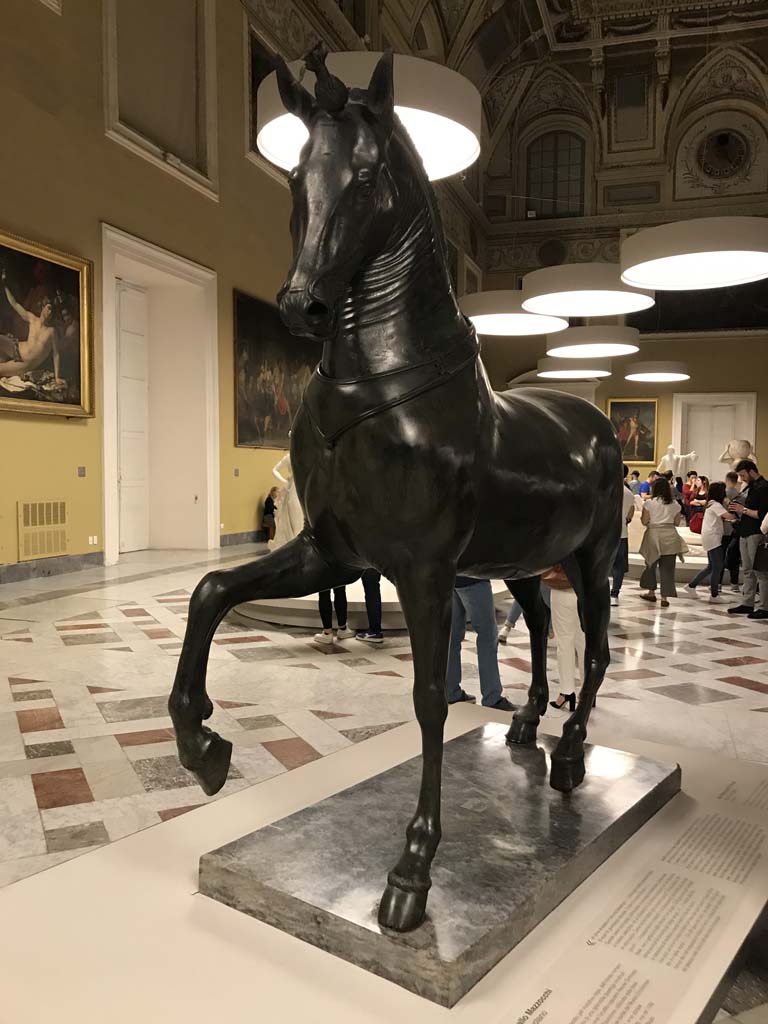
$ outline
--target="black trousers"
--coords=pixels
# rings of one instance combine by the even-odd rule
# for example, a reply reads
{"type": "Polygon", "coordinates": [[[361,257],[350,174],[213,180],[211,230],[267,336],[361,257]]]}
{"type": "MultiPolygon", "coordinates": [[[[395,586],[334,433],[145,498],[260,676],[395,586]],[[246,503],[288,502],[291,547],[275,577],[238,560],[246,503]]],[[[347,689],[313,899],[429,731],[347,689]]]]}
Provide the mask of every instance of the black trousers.
{"type": "Polygon", "coordinates": [[[733,585],[738,585],[739,581],[740,559],[740,548],[739,539],[737,535],[732,534],[731,536],[724,536],[721,543],[723,548],[724,558],[723,572],[721,574],[721,579],[724,574],[725,570],[729,570],[730,580],[733,585]]]}
{"type": "Polygon", "coordinates": [[[368,618],[368,630],[373,633],[380,633],[382,628],[382,605],[380,587],[381,573],[369,567],[362,574],[362,581],[364,589],[366,609],[368,618]]]}
{"type": "MultiPolygon", "coordinates": [[[[338,627],[345,627],[347,623],[347,605],[346,590],[344,586],[333,589],[333,606],[335,609],[338,627]]],[[[331,629],[333,622],[331,598],[331,590],[327,590],[319,592],[319,608],[322,625],[324,629],[331,629]]]]}

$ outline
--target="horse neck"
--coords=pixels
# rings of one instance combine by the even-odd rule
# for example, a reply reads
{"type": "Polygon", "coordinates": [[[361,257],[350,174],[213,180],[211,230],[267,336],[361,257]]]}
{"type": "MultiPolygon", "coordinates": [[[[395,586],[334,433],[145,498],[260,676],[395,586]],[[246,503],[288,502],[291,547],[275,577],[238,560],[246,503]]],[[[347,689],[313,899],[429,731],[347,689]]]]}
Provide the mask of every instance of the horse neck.
{"type": "Polygon", "coordinates": [[[446,352],[469,334],[467,324],[460,312],[450,285],[439,218],[426,178],[420,168],[416,174],[406,144],[400,141],[400,160],[395,163],[398,186],[398,213],[397,222],[384,249],[364,266],[351,283],[342,308],[337,335],[324,346],[323,371],[330,377],[347,379],[363,377],[403,367],[423,361],[438,351],[446,352]]]}

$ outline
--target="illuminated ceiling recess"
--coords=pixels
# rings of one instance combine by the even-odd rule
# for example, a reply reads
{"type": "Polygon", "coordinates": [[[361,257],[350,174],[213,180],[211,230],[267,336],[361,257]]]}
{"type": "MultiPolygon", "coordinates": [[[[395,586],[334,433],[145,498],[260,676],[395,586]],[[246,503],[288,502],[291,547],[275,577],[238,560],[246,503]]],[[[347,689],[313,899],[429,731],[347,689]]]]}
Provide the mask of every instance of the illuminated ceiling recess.
{"type": "Polygon", "coordinates": [[[625,375],[625,379],[630,381],[652,383],[667,383],[685,381],[691,379],[686,363],[667,361],[649,361],[630,364],[625,375]]]}
{"type": "Polygon", "coordinates": [[[571,327],[564,331],[547,339],[547,356],[560,359],[601,359],[629,355],[639,352],[639,331],[633,327],[594,325],[585,327],[571,327]]]}
{"type": "Polygon", "coordinates": [[[532,314],[523,310],[521,303],[521,294],[519,290],[497,290],[473,293],[460,298],[460,309],[472,322],[479,334],[484,335],[513,336],[528,336],[554,333],[565,329],[569,325],[567,320],[557,317],[532,314]]]}
{"type": "Polygon", "coordinates": [[[622,242],[620,259],[622,281],[632,286],[662,290],[700,290],[748,283],[768,277],[768,218],[740,216],[721,216],[678,222],[638,231],[622,242]]]}
{"type": "Polygon", "coordinates": [[[522,284],[522,306],[528,312],[565,317],[595,317],[626,314],[648,308],[655,303],[653,291],[634,289],[621,281],[618,264],[604,263],[572,263],[538,269],[525,275],[522,284]]]}
{"type": "MultiPolygon", "coordinates": [[[[476,87],[462,75],[435,62],[400,54],[394,54],[394,82],[396,111],[422,158],[428,176],[432,181],[456,174],[471,165],[479,157],[481,129],[481,96],[476,87]]],[[[279,96],[275,72],[262,81],[257,93],[257,146],[262,155],[281,168],[289,171],[298,163],[300,152],[308,136],[307,129],[299,118],[286,112],[279,96]]],[[[330,53],[326,59],[327,69],[350,87],[366,88],[382,53],[363,51],[330,53]]],[[[314,95],[315,75],[306,70],[301,83],[314,95]]],[[[302,61],[289,65],[297,79],[303,67],[302,61]]]]}
{"type": "Polygon", "coordinates": [[[599,359],[579,360],[567,360],[546,357],[538,361],[536,374],[538,378],[553,380],[571,381],[586,380],[611,376],[611,365],[609,361],[599,359]]]}

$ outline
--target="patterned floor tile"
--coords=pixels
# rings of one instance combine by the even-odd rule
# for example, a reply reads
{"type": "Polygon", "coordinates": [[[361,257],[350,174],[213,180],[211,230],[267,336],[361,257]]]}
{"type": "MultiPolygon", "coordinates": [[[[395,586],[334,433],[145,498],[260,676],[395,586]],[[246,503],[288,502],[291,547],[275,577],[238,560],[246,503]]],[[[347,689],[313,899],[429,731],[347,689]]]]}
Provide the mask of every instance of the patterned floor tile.
{"type": "Polygon", "coordinates": [[[45,838],[48,852],[53,853],[101,845],[109,842],[109,837],[102,820],[85,824],[45,830],[45,838]]]}
{"type": "Polygon", "coordinates": [[[64,729],[64,723],[57,708],[44,708],[42,709],[35,709],[21,710],[16,712],[20,733],[33,733],[48,730],[64,729]]]}
{"type": "Polygon", "coordinates": [[[726,683],[730,685],[757,692],[768,694],[768,684],[744,677],[738,676],[719,677],[718,681],[726,683]]]}
{"type": "Polygon", "coordinates": [[[321,756],[313,747],[300,737],[265,742],[263,745],[267,751],[289,770],[301,766],[317,759],[321,756]]]}
{"type": "Polygon", "coordinates": [[[99,710],[104,718],[105,722],[112,723],[123,721],[139,720],[168,717],[168,699],[165,695],[156,697],[132,698],[123,700],[102,702],[98,705],[99,710]]]}
{"type": "Polygon", "coordinates": [[[14,702],[21,702],[34,700],[53,699],[53,692],[49,689],[42,689],[38,690],[18,691],[13,693],[13,698],[14,702]]]}
{"type": "MultiPolygon", "coordinates": [[[[198,785],[194,776],[182,768],[176,754],[162,757],[134,761],[132,766],[146,791],[153,791],[186,788],[198,785]]],[[[243,777],[236,768],[231,767],[227,779],[239,779],[243,777]]]]}
{"type": "Polygon", "coordinates": [[[82,768],[73,768],[58,771],[44,772],[32,776],[32,782],[38,806],[41,810],[91,802],[94,798],[82,768]]]}
{"type": "Polygon", "coordinates": [[[737,699],[734,695],[696,684],[686,682],[646,688],[651,692],[658,693],[687,704],[697,705],[713,703],[737,699]]]}
{"type": "Polygon", "coordinates": [[[162,821],[167,821],[196,809],[203,805],[199,804],[191,804],[178,807],[170,808],[158,811],[157,813],[162,821]]]}
{"type": "Polygon", "coordinates": [[[30,744],[25,747],[26,756],[30,759],[34,759],[65,755],[74,753],[74,748],[72,742],[68,740],[56,741],[48,743],[40,743],[30,744]]]}
{"type": "Polygon", "coordinates": [[[340,730],[343,735],[355,743],[361,742],[384,733],[405,723],[403,722],[396,722],[385,724],[344,730],[340,730]]]}
{"type": "Polygon", "coordinates": [[[253,730],[269,728],[282,727],[284,724],[280,719],[272,715],[258,715],[260,716],[238,718],[237,721],[245,729],[253,730]]]}

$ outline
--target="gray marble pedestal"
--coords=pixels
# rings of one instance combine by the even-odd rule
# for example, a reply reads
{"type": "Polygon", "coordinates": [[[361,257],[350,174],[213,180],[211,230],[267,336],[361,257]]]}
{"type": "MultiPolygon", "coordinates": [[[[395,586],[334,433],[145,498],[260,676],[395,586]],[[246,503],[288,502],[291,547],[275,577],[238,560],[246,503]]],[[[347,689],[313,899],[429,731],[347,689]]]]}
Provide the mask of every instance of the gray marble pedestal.
{"type": "Polygon", "coordinates": [[[569,796],[549,787],[549,758],[556,741],[544,736],[534,746],[506,746],[506,726],[491,723],[446,743],[443,783],[443,838],[433,866],[427,919],[416,931],[403,935],[382,932],[377,923],[377,906],[389,871],[400,855],[407,821],[415,806],[422,759],[413,759],[201,857],[200,892],[330,952],[444,1006],[453,1006],[462,996],[680,789],[680,769],[605,747],[587,746],[585,782],[569,796]]]}

